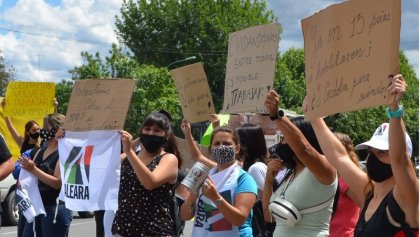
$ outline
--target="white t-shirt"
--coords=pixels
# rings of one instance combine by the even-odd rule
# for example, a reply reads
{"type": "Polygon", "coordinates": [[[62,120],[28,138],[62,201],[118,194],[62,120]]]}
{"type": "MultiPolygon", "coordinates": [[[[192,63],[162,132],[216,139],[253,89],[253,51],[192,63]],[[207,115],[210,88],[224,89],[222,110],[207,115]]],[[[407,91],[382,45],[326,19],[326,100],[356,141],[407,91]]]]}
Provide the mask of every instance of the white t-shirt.
{"type": "Polygon", "coordinates": [[[257,184],[258,190],[263,191],[264,189],[264,184],[266,176],[267,170],[267,165],[261,162],[257,162],[250,166],[250,167],[248,170],[248,172],[254,179],[257,184]]]}

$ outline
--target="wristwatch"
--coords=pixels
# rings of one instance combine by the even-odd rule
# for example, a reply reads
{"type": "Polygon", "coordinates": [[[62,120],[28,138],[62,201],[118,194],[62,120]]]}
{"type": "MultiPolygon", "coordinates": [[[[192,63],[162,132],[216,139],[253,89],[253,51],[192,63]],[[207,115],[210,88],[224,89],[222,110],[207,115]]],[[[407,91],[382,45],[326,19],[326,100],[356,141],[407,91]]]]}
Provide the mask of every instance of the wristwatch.
{"type": "Polygon", "coordinates": [[[212,203],[214,203],[217,208],[221,203],[223,199],[223,197],[221,197],[217,199],[212,203]]]}
{"type": "Polygon", "coordinates": [[[386,113],[388,118],[401,118],[403,115],[403,106],[401,105],[399,105],[397,111],[390,111],[389,107],[386,108],[386,113]]]}
{"type": "Polygon", "coordinates": [[[275,115],[271,116],[270,115],[270,119],[273,121],[281,118],[284,116],[284,111],[280,109],[275,115]]]}

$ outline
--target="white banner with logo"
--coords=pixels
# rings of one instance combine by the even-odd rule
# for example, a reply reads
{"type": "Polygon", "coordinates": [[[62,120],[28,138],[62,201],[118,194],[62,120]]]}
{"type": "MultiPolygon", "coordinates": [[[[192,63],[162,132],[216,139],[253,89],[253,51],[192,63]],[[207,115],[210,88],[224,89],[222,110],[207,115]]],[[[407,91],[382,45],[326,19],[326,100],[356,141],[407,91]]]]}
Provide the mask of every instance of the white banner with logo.
{"type": "Polygon", "coordinates": [[[16,204],[27,220],[28,223],[32,223],[35,217],[40,214],[45,214],[45,210],[42,201],[38,187],[38,178],[26,170],[22,169],[20,170],[18,187],[16,190],[16,204]]]}
{"type": "Polygon", "coordinates": [[[62,185],[60,197],[65,203],[66,207],[71,210],[76,211],[113,210],[117,210],[120,173],[120,159],[121,147],[120,134],[115,130],[94,130],[96,131],[78,132],[66,132],[65,137],[59,140],[58,145],[62,185]]]}

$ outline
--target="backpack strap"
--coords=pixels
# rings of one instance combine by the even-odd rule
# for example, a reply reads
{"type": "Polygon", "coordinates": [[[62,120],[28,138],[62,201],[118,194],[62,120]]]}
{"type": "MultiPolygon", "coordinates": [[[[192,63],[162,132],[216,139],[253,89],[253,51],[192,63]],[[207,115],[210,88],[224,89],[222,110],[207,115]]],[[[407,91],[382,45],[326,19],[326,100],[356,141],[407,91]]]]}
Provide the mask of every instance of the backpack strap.
{"type": "Polygon", "coordinates": [[[298,211],[302,214],[306,214],[316,212],[328,207],[328,206],[332,205],[331,204],[334,200],[335,194],[325,202],[315,206],[298,211]]]}

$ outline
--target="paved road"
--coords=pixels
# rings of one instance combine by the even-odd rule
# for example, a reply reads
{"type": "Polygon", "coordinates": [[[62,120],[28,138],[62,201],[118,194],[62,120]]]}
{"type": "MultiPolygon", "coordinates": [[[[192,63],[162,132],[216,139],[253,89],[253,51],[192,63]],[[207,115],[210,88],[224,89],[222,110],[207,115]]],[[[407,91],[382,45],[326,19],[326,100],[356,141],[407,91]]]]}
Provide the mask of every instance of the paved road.
{"type": "MultiPolygon", "coordinates": [[[[82,219],[75,215],[73,220],[71,224],[70,233],[69,237],[95,237],[96,235],[95,226],[95,222],[94,218],[84,218],[82,219]]],[[[3,237],[16,237],[17,235],[17,227],[15,226],[10,227],[8,226],[3,226],[0,230],[0,236],[3,237]]],[[[184,230],[184,235],[182,236],[191,236],[192,224],[194,222],[190,221],[186,223],[186,226],[184,230]]]]}

